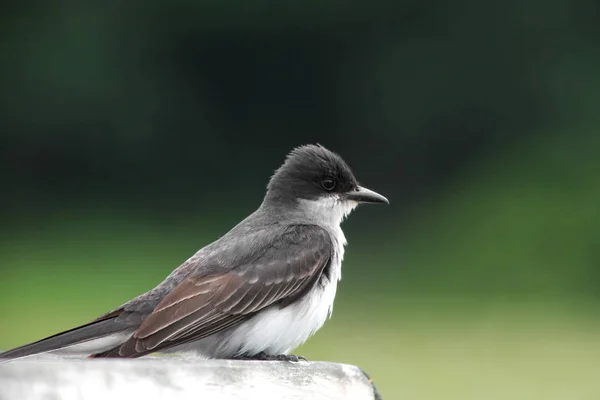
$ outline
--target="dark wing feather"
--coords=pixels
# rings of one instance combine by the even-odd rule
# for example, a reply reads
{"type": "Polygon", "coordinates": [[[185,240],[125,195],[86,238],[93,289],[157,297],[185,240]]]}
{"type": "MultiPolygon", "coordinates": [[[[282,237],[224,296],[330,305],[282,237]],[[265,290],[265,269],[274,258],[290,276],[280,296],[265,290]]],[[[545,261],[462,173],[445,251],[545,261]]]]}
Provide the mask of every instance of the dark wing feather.
{"type": "Polygon", "coordinates": [[[192,276],[188,277],[170,292],[145,319],[129,340],[117,347],[106,352],[94,355],[94,357],[137,357],[192,341],[198,340],[235,325],[249,318],[258,311],[277,304],[289,304],[289,300],[304,295],[317,281],[328,265],[332,254],[332,245],[330,235],[321,228],[310,225],[299,225],[288,228],[283,235],[271,243],[263,254],[249,263],[243,263],[223,273],[192,276]]]}

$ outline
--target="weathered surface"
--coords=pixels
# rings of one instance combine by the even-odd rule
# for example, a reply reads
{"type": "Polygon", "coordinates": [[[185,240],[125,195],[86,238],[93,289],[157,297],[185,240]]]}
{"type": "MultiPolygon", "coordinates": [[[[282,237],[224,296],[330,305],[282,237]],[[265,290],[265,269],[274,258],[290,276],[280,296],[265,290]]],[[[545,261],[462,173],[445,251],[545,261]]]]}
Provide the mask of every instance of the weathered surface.
{"type": "Polygon", "coordinates": [[[378,399],[376,390],[362,370],[354,366],[324,362],[281,362],[179,359],[172,357],[150,357],[133,360],[102,359],[86,360],[53,356],[41,356],[33,358],[6,362],[0,361],[0,400],[54,399],[59,400],[92,399],[129,400],[167,399],[171,400],[186,399],[202,400],[209,399],[262,399],[298,399],[348,399],[365,400],[378,399]]]}

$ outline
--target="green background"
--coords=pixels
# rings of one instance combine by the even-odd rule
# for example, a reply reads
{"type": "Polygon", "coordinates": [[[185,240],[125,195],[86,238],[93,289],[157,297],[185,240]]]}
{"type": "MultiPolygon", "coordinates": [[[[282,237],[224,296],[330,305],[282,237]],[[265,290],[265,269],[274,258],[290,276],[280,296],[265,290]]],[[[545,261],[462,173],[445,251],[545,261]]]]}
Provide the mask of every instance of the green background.
{"type": "Polygon", "coordinates": [[[332,319],[296,353],[311,359],[357,364],[372,376],[386,399],[597,399],[600,395],[600,213],[600,120],[597,106],[600,99],[600,5],[583,1],[475,2],[406,1],[398,2],[177,2],[39,4],[33,7],[15,1],[1,18],[0,199],[0,348],[7,349],[86,322],[152,287],[199,248],[221,235],[260,204],[268,178],[294,145],[319,142],[344,156],[362,184],[389,197],[391,206],[360,206],[343,225],[349,243],[332,319]]]}

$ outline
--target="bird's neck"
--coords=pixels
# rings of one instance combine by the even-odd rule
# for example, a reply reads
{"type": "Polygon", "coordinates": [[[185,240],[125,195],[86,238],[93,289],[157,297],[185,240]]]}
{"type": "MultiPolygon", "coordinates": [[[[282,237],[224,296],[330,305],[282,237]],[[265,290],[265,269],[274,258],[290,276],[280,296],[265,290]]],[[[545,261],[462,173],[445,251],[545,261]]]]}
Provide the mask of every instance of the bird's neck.
{"type": "Polygon", "coordinates": [[[339,226],[344,219],[356,206],[356,202],[340,200],[332,197],[315,200],[298,200],[299,204],[299,208],[305,216],[312,220],[335,227],[339,226]]]}
{"type": "Polygon", "coordinates": [[[267,201],[266,198],[261,207],[262,210],[273,216],[279,215],[288,219],[299,219],[305,223],[310,222],[315,224],[332,228],[338,228],[346,216],[356,207],[357,203],[353,201],[343,200],[333,197],[327,197],[314,200],[300,199],[296,199],[292,201],[279,202],[275,201],[267,201]]]}

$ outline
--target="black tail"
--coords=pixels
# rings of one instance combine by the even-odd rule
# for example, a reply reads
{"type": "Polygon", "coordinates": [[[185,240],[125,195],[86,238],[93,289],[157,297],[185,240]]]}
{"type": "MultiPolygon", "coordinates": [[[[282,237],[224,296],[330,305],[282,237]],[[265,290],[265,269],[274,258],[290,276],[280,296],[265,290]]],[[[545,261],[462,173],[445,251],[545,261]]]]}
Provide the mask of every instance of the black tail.
{"type": "Polygon", "coordinates": [[[0,360],[7,359],[14,359],[48,352],[87,342],[105,337],[131,328],[132,327],[120,321],[116,321],[116,315],[111,315],[109,318],[96,320],[84,325],[62,332],[35,342],[18,347],[0,354],[0,360]]]}

